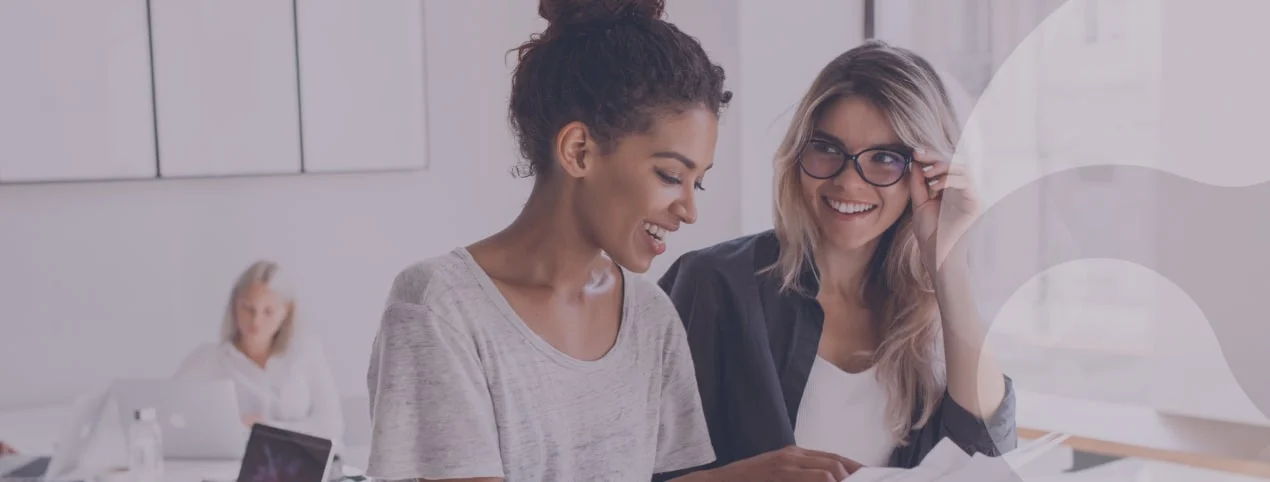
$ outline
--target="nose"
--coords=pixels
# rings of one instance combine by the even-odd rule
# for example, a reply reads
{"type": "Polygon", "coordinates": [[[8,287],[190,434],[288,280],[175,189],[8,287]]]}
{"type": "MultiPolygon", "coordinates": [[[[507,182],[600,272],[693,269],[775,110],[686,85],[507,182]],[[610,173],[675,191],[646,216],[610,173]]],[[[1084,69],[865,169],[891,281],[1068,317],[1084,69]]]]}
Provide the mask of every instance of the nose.
{"type": "Polygon", "coordinates": [[[868,185],[859,172],[858,160],[853,159],[846,161],[841,172],[830,181],[838,186],[849,186],[852,184],[859,184],[868,185]]]}
{"type": "Polygon", "coordinates": [[[684,223],[693,224],[697,221],[697,211],[695,205],[695,196],[689,191],[685,198],[675,202],[672,206],[672,213],[679,217],[684,223]]]}

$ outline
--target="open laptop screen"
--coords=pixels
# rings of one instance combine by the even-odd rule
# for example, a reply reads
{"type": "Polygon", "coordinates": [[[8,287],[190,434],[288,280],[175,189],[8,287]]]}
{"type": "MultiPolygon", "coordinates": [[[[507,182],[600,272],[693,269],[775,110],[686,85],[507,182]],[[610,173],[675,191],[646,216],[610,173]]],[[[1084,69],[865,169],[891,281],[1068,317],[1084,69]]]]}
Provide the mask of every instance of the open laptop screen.
{"type": "Polygon", "coordinates": [[[51,457],[38,457],[33,459],[26,459],[30,461],[14,470],[7,472],[0,472],[0,481],[9,478],[33,478],[45,476],[51,461],[51,457]]]}
{"type": "Polygon", "coordinates": [[[322,482],[328,469],[332,453],[332,442],[328,440],[257,423],[252,428],[238,477],[236,482],[322,482]]]}

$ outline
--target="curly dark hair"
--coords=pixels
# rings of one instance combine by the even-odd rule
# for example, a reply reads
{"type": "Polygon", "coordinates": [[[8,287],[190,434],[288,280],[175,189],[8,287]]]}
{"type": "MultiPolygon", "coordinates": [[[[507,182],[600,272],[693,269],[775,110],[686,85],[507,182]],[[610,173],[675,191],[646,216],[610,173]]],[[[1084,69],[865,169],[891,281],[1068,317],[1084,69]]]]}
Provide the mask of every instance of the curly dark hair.
{"type": "Polygon", "coordinates": [[[539,14],[549,22],[548,28],[516,49],[518,61],[513,76],[508,118],[516,134],[521,154],[529,165],[518,173],[524,177],[551,172],[554,138],[565,125],[578,120],[588,127],[605,154],[625,135],[649,131],[656,116],[704,106],[717,116],[733,95],[724,89],[724,69],[712,62],[698,41],[662,19],[666,0],[540,0],[539,14]]]}

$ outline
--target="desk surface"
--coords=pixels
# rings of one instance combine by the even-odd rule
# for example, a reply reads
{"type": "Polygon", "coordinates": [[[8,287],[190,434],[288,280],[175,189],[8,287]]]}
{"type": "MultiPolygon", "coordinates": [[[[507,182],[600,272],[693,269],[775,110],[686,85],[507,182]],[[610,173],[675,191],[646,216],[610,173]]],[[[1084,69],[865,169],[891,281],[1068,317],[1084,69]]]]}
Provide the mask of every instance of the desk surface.
{"type": "MultiPolygon", "coordinates": [[[[0,413],[0,439],[11,445],[24,454],[39,455],[50,455],[67,418],[68,407],[51,407],[5,413],[0,413]]],[[[231,481],[237,478],[240,465],[240,461],[213,461],[165,460],[165,482],[202,482],[206,480],[222,480],[231,481]]],[[[370,450],[364,447],[346,447],[341,454],[345,465],[349,467],[364,467],[370,450]]]]}
{"type": "Polygon", "coordinates": [[[1155,460],[1232,473],[1265,477],[1270,477],[1270,428],[1163,414],[1148,406],[1131,406],[1019,391],[1017,416],[1020,437],[1033,438],[1052,431],[1072,434],[1066,444],[1077,450],[1107,455],[1155,460]]]}
{"type": "Polygon", "coordinates": [[[50,454],[66,420],[69,407],[58,406],[55,407],[0,413],[0,439],[24,453],[39,454],[50,454]]]}
{"type": "MultiPolygon", "coordinates": [[[[1052,431],[1072,434],[1066,444],[1077,450],[1114,456],[1140,458],[1246,475],[1270,477],[1270,428],[1260,427],[1163,414],[1147,406],[1132,406],[1078,399],[1019,390],[1017,415],[1021,438],[1035,438],[1052,431]]],[[[50,454],[66,417],[67,406],[0,413],[0,438],[26,454],[50,454]]],[[[232,461],[220,462],[169,461],[164,464],[172,482],[232,479],[236,477],[239,463],[232,461]]],[[[365,467],[368,451],[366,447],[348,447],[342,453],[345,464],[351,467],[365,467]]]]}

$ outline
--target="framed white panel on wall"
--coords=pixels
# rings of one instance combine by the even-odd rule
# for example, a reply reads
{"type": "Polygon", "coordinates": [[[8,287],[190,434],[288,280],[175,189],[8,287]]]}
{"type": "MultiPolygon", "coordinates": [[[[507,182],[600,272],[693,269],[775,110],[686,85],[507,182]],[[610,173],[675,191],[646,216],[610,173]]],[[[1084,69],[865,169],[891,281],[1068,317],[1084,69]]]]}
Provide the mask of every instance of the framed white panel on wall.
{"type": "Polygon", "coordinates": [[[156,112],[161,177],[210,176],[297,173],[302,171],[293,0],[151,0],[156,112]]]}
{"type": "Polygon", "coordinates": [[[297,3],[296,12],[305,172],[322,172],[422,168],[426,166],[426,129],[424,21],[424,0],[377,0],[373,2],[351,2],[344,0],[305,0],[297,3]]]}
{"type": "Polygon", "coordinates": [[[89,0],[25,1],[0,1],[0,182],[21,182],[153,178],[156,174],[155,142],[146,0],[89,0]]]}

